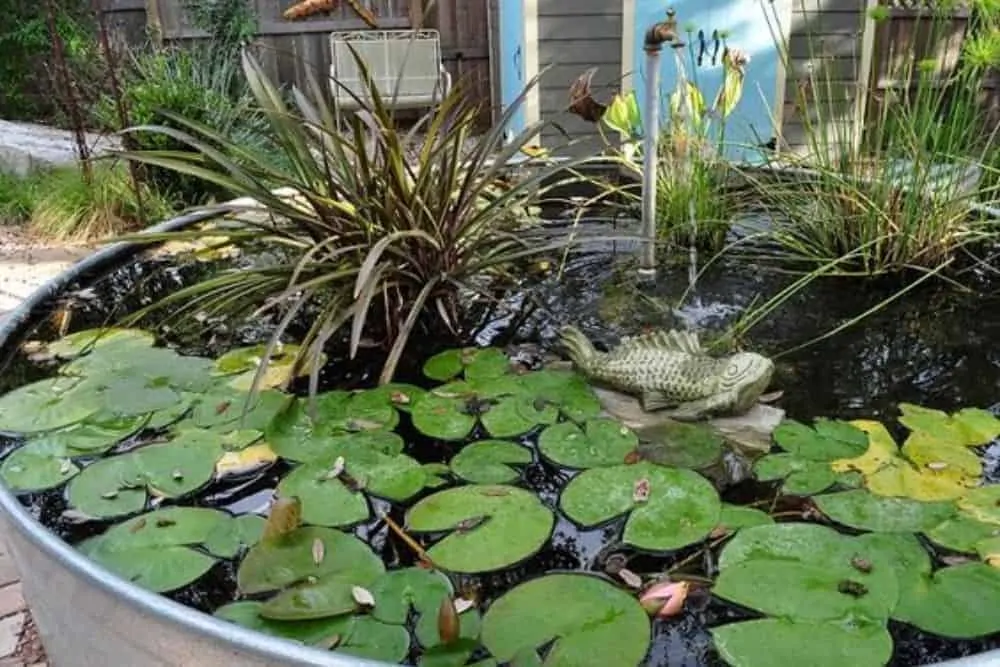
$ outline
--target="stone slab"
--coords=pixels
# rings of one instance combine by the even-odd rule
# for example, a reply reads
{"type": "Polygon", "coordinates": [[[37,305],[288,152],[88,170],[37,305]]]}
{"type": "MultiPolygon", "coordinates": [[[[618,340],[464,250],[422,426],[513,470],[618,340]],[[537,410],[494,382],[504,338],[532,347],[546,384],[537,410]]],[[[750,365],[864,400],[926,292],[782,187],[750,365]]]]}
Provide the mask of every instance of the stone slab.
{"type": "Polygon", "coordinates": [[[16,652],[18,644],[25,621],[25,614],[22,612],[0,619],[0,657],[6,657],[10,656],[16,652]]]}
{"type": "MultiPolygon", "coordinates": [[[[44,125],[0,120],[0,171],[12,172],[21,175],[28,173],[33,169],[72,164],[77,160],[76,141],[72,132],[44,125]]],[[[94,155],[103,154],[118,147],[118,143],[114,138],[93,134],[86,134],[86,142],[94,155]]]]}

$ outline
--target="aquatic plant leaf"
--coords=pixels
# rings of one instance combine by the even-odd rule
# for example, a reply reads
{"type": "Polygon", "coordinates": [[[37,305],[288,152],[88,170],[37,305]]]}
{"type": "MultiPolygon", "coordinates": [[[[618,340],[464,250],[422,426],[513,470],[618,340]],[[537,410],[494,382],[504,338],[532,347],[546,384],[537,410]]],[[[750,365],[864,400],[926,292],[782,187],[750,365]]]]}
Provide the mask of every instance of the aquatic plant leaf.
{"type": "Polygon", "coordinates": [[[44,440],[55,446],[63,446],[71,456],[103,453],[114,447],[117,443],[134,434],[146,423],[148,417],[142,416],[97,421],[98,414],[90,417],[86,420],[61,430],[48,432],[37,436],[28,442],[44,440]]]}
{"type": "Polygon", "coordinates": [[[477,422],[477,416],[467,413],[467,400],[462,398],[444,397],[431,392],[421,399],[411,412],[413,423],[416,429],[428,437],[449,441],[456,441],[465,439],[470,435],[477,422]]]}
{"type": "Polygon", "coordinates": [[[560,412],[570,420],[579,423],[598,417],[603,410],[600,401],[584,377],[572,371],[561,371],[546,369],[527,373],[518,377],[522,392],[533,400],[556,406],[560,412]]]}
{"type": "Polygon", "coordinates": [[[356,525],[370,517],[370,507],[363,493],[349,489],[340,479],[327,477],[331,466],[312,463],[298,466],[279,483],[278,491],[281,496],[298,497],[302,504],[302,518],[305,523],[333,527],[356,525]]]}
{"type": "Polygon", "coordinates": [[[433,462],[427,463],[421,465],[426,475],[425,486],[428,488],[438,488],[445,485],[449,482],[448,478],[452,470],[446,464],[440,463],[433,462]]]}
{"type": "Polygon", "coordinates": [[[80,470],[79,466],[70,460],[70,451],[58,442],[42,438],[35,441],[30,441],[10,454],[0,466],[0,475],[6,487],[15,493],[31,491],[40,491],[58,486],[73,478],[80,470]]]}
{"type": "Polygon", "coordinates": [[[414,459],[404,454],[388,455],[373,451],[358,453],[345,458],[347,473],[355,479],[365,491],[375,496],[398,502],[403,502],[420,492],[426,486],[427,474],[420,464],[414,459]]]}
{"type": "Polygon", "coordinates": [[[540,425],[555,423],[559,415],[557,407],[547,404],[536,405],[536,399],[520,395],[500,397],[481,417],[482,425],[493,438],[502,438],[520,436],[540,425]]]}
{"type": "MultiPolygon", "coordinates": [[[[228,376],[228,385],[236,389],[249,392],[257,381],[261,388],[277,388],[291,381],[296,359],[300,352],[300,346],[291,344],[283,344],[274,349],[263,374],[258,378],[258,370],[267,348],[265,343],[231,350],[216,359],[213,365],[212,375],[228,376]]],[[[308,367],[304,366],[298,375],[308,374],[308,367]]],[[[322,354],[318,364],[325,364],[326,357],[322,354]]]]}
{"type": "Polygon", "coordinates": [[[486,572],[505,568],[533,555],[543,546],[550,536],[555,520],[551,511],[544,506],[534,494],[516,487],[499,485],[471,485],[441,491],[423,499],[408,510],[406,517],[407,527],[414,532],[449,532],[427,551],[429,558],[439,567],[453,572],[470,573],[486,572]]]}
{"type": "Polygon", "coordinates": [[[264,431],[275,417],[281,413],[293,399],[288,394],[275,390],[263,390],[249,403],[250,394],[224,385],[214,387],[203,395],[195,405],[190,419],[198,428],[215,428],[227,425],[236,428],[264,431]]]}
{"type": "Polygon", "coordinates": [[[45,344],[45,351],[50,354],[63,359],[67,359],[78,356],[88,350],[95,350],[108,346],[118,346],[125,347],[133,345],[139,347],[152,347],[156,340],[152,333],[140,329],[108,327],[83,330],[69,334],[59,339],[45,344]]]}
{"type": "Polygon", "coordinates": [[[277,455],[267,443],[262,443],[233,451],[225,451],[215,463],[215,476],[219,478],[243,475],[258,470],[277,461],[277,455]]]}
{"type": "Polygon", "coordinates": [[[965,447],[956,446],[953,442],[944,441],[933,435],[926,432],[915,431],[908,436],[901,449],[903,455],[920,468],[937,472],[946,471],[958,473],[962,476],[978,481],[983,471],[982,462],[975,452],[965,447]]]}
{"type": "Polygon", "coordinates": [[[216,439],[209,434],[199,431],[180,431],[170,442],[145,446],[123,456],[135,458],[135,465],[152,495],[173,498],[188,494],[202,487],[212,479],[217,461],[221,458],[223,452],[216,439]]]}
{"type": "Polygon", "coordinates": [[[382,561],[367,545],[353,536],[334,529],[315,526],[305,526],[278,540],[259,542],[251,548],[242,562],[237,574],[237,583],[241,594],[250,595],[281,589],[311,577],[318,579],[337,579],[362,587],[369,587],[385,570],[382,561]],[[318,539],[323,544],[325,556],[318,564],[313,557],[313,543],[318,539]]]}
{"type": "Polygon", "coordinates": [[[408,413],[421,398],[427,394],[426,390],[415,385],[404,383],[389,383],[367,390],[373,401],[377,397],[388,405],[400,411],[408,413]]]}
{"type": "Polygon", "coordinates": [[[961,513],[924,532],[925,536],[939,546],[958,552],[970,554],[977,552],[977,545],[984,540],[1000,535],[1000,525],[979,521],[961,513]]]}
{"type": "Polygon", "coordinates": [[[909,623],[927,632],[950,638],[975,638],[1000,631],[1000,615],[985,611],[1000,609],[1000,570],[981,563],[969,563],[943,568],[922,577],[918,583],[903,589],[893,617],[901,621],[909,623]]]}
{"type": "Polygon", "coordinates": [[[746,528],[740,531],[723,550],[719,560],[720,573],[712,593],[726,600],[772,615],[799,621],[838,620],[848,614],[885,622],[898,600],[899,586],[895,570],[901,563],[910,545],[891,542],[870,542],[842,535],[827,527],[813,524],[773,524],[746,528]]]}
{"type": "Polygon", "coordinates": [[[320,419],[316,424],[309,416],[307,401],[298,400],[273,420],[265,430],[265,438],[279,456],[293,461],[331,463],[338,456],[350,457],[354,452],[376,451],[388,454],[397,454],[403,451],[405,444],[398,434],[383,430],[362,430],[356,433],[342,433],[323,425],[320,419]]]}
{"type": "Polygon", "coordinates": [[[406,628],[400,626],[384,624],[370,617],[354,617],[350,630],[343,641],[337,645],[336,652],[393,664],[403,663],[410,649],[410,637],[406,628]]]}
{"type": "Polygon", "coordinates": [[[931,529],[955,514],[955,508],[951,503],[921,501],[908,498],[895,498],[876,495],[866,490],[858,489],[815,496],[814,501],[819,509],[830,518],[837,522],[857,529],[878,532],[920,532],[931,529]]]}
{"type": "Polygon", "coordinates": [[[815,420],[813,428],[794,420],[785,420],[773,432],[774,441],[782,449],[803,459],[828,462],[840,459],[861,456],[868,447],[868,439],[865,433],[850,423],[820,418],[815,420]]]}
{"type": "Polygon", "coordinates": [[[468,444],[452,458],[450,464],[451,472],[467,481],[478,484],[502,484],[512,482],[518,479],[521,474],[509,464],[525,465],[530,464],[533,458],[530,450],[516,443],[502,440],[484,440],[468,444]]]}
{"type": "Polygon", "coordinates": [[[483,620],[482,642],[499,663],[512,662],[521,652],[532,652],[552,642],[544,663],[548,667],[604,667],[608,665],[624,667],[641,664],[646,654],[650,638],[650,622],[645,612],[633,596],[604,580],[588,574],[551,574],[519,584],[492,603],[483,620]]]}
{"type": "Polygon", "coordinates": [[[900,403],[899,408],[902,413],[898,421],[914,432],[921,432],[945,443],[960,446],[977,446],[985,444],[1000,435],[1000,420],[987,411],[974,408],[966,408],[950,416],[945,412],[907,403],[900,403]]]}
{"type": "Polygon", "coordinates": [[[161,429],[174,424],[187,415],[195,403],[200,399],[200,395],[187,392],[180,392],[181,400],[176,404],[168,408],[156,411],[149,416],[147,421],[145,427],[151,429],[161,429]]]}
{"type": "Polygon", "coordinates": [[[168,386],[157,384],[140,377],[116,377],[105,383],[103,380],[94,380],[88,377],[82,383],[90,390],[98,392],[103,403],[104,410],[113,411],[122,416],[146,415],[155,411],[168,409],[184,401],[180,393],[168,386]]]}
{"type": "MultiPolygon", "coordinates": [[[[327,433],[355,433],[385,429],[390,430],[396,427],[399,421],[399,414],[393,405],[386,403],[384,395],[366,390],[362,390],[351,393],[338,391],[327,392],[316,397],[317,404],[315,428],[327,433]]],[[[308,399],[297,399],[301,403],[307,403],[308,399]]]]}
{"type": "Polygon", "coordinates": [[[831,461],[831,468],[836,472],[858,472],[866,476],[873,475],[885,467],[896,464],[898,458],[898,447],[884,425],[877,421],[863,420],[855,420],[850,423],[868,435],[868,446],[860,455],[852,455],[831,461]]]}
{"type": "Polygon", "coordinates": [[[564,489],[560,498],[560,506],[568,518],[585,528],[594,527],[625,514],[629,515],[622,538],[625,543],[639,548],[660,551],[677,549],[694,543],[704,538],[719,524],[721,503],[714,487],[702,476],[692,471],[665,467],[645,462],[639,464],[590,469],[575,477],[564,489]],[[637,481],[648,481],[649,492],[648,501],[637,501],[634,494],[637,481]]]}
{"type": "Polygon", "coordinates": [[[723,503],[721,510],[717,528],[730,532],[759,525],[765,525],[774,523],[773,519],[765,512],[757,509],[723,503]]]}
{"type": "Polygon", "coordinates": [[[995,525],[1000,528],[1000,485],[989,485],[970,490],[961,498],[955,502],[962,514],[978,521],[995,525]]]}
{"type": "Polygon", "coordinates": [[[78,511],[88,516],[99,519],[116,517],[137,512],[145,507],[147,496],[144,477],[138,467],[135,456],[123,455],[97,461],[87,466],[70,483],[67,491],[69,504],[78,511]]]}
{"type": "Polygon", "coordinates": [[[813,461],[800,458],[796,455],[787,453],[780,453],[764,456],[753,464],[753,473],[759,481],[784,480],[781,489],[783,494],[804,496],[822,492],[832,486],[836,481],[836,476],[827,462],[813,461]]]}
{"type": "MultiPolygon", "coordinates": [[[[478,638],[478,627],[482,621],[476,621],[477,634],[471,638],[461,638],[449,643],[439,643],[423,650],[417,662],[417,667],[464,667],[469,659],[479,646],[478,638]]],[[[465,612],[464,616],[479,618],[478,612],[465,612]]],[[[517,663],[511,662],[512,667],[517,667],[517,663]]]]}
{"type": "Polygon", "coordinates": [[[54,377],[45,379],[20,387],[0,396],[0,431],[23,433],[34,433],[59,429],[83,421],[103,408],[101,398],[92,392],[79,390],[81,382],[78,378],[54,377]]]}
{"type": "Polygon", "coordinates": [[[360,607],[351,594],[355,584],[340,578],[321,578],[303,582],[281,591],[265,602],[259,611],[260,615],[268,619],[289,621],[316,619],[355,613],[360,607]]]}
{"type": "Polygon", "coordinates": [[[882,667],[890,660],[893,649],[892,639],[885,627],[878,624],[857,624],[822,622],[802,622],[783,619],[760,619],[727,624],[710,630],[717,650],[729,664],[741,667],[773,667],[777,665],[809,665],[813,667],[882,667]]]}
{"type": "Polygon", "coordinates": [[[107,550],[99,549],[91,554],[92,558],[108,569],[130,582],[154,592],[164,593],[179,589],[203,576],[217,562],[212,557],[183,546],[171,546],[167,547],[151,547],[122,550],[107,550]]]}
{"type": "Polygon", "coordinates": [[[637,449],[642,459],[662,465],[693,469],[702,469],[711,466],[719,461],[722,455],[725,440],[716,430],[704,423],[686,423],[669,421],[658,425],[635,429],[640,443],[637,449]]]}
{"type": "Polygon", "coordinates": [[[586,421],[582,427],[572,422],[563,422],[549,426],[539,435],[538,446],[542,454],[559,465],[574,468],[584,469],[602,466],[616,466],[624,463],[627,457],[636,450],[639,441],[635,432],[615,420],[604,418],[599,418],[586,421]]]}
{"type": "Polygon", "coordinates": [[[172,350],[165,348],[131,346],[123,353],[113,346],[105,346],[75,359],[61,367],[60,374],[83,377],[92,382],[109,384],[116,379],[141,378],[147,386],[165,386],[179,391],[197,393],[206,391],[214,380],[210,374],[212,364],[211,360],[199,357],[181,355],[172,350]]]}
{"type": "Polygon", "coordinates": [[[256,601],[241,601],[228,604],[216,610],[214,616],[241,626],[269,635],[301,642],[310,645],[319,645],[334,637],[343,638],[349,636],[355,619],[349,616],[333,617],[312,620],[282,621],[264,618],[260,614],[260,610],[264,603],[256,601]]]}
{"type": "Polygon", "coordinates": [[[445,350],[433,356],[426,361],[423,367],[424,375],[430,379],[443,382],[449,381],[464,373],[468,379],[495,377],[509,372],[510,362],[506,355],[500,350],[495,348],[473,348],[469,347],[445,350]]]}
{"type": "Polygon", "coordinates": [[[996,568],[1000,568],[1000,536],[994,536],[981,541],[976,544],[976,552],[985,563],[996,568]]]}
{"type": "Polygon", "coordinates": [[[235,558],[243,547],[251,547],[259,541],[263,533],[266,521],[263,517],[253,514],[237,516],[227,522],[219,529],[213,532],[204,542],[205,549],[211,554],[221,558],[235,558]]]}

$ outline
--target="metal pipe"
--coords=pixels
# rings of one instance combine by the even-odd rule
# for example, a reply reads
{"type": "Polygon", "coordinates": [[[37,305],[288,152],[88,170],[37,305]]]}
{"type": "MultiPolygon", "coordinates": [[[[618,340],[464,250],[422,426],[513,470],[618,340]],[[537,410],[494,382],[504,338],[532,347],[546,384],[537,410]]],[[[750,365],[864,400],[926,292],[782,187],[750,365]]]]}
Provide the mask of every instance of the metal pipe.
{"type": "Polygon", "coordinates": [[[643,159],[641,225],[642,246],[640,254],[639,277],[644,280],[654,279],[657,272],[656,248],[657,234],[656,214],[657,170],[659,127],[660,57],[663,44],[675,41],[677,37],[675,11],[669,8],[666,20],[653,24],[644,35],[644,50],[646,54],[645,105],[643,112],[643,159]]]}

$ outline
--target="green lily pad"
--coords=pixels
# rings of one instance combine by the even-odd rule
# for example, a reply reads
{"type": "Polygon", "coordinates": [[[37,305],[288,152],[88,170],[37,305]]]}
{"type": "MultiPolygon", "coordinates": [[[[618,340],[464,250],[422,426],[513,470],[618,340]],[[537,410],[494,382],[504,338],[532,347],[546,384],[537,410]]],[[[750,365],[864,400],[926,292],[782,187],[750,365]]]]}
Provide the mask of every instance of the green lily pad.
{"type": "Polygon", "coordinates": [[[890,660],[893,649],[892,639],[885,627],[878,624],[804,622],[781,619],[760,619],[729,624],[711,629],[715,646],[725,661],[740,667],[773,667],[779,665],[807,665],[814,667],[882,667],[890,660]]]}
{"type": "Polygon", "coordinates": [[[457,441],[467,439],[477,423],[477,416],[468,412],[468,399],[457,397],[445,397],[430,393],[421,399],[411,412],[413,423],[417,430],[426,436],[448,441],[457,441]]]}
{"type": "Polygon", "coordinates": [[[69,504],[83,514],[95,518],[110,518],[135,513],[145,508],[147,496],[144,479],[141,474],[134,456],[125,455],[97,461],[88,466],[70,482],[67,493],[69,504]]]}
{"type": "Polygon", "coordinates": [[[975,638],[1000,631],[1000,616],[988,610],[1000,609],[1000,569],[980,563],[968,563],[941,569],[930,575],[924,575],[917,583],[902,590],[899,603],[893,615],[897,619],[911,624],[927,632],[950,638],[975,638]]]}
{"type": "Polygon", "coordinates": [[[543,424],[553,424],[558,419],[559,413],[555,407],[543,401],[520,395],[502,397],[485,412],[481,416],[482,425],[492,437],[499,438],[520,436],[543,424]]]}
{"type": "Polygon", "coordinates": [[[449,477],[451,473],[451,469],[446,464],[433,462],[427,463],[421,465],[426,475],[425,486],[428,488],[437,488],[449,484],[449,477]]]}
{"type": "Polygon", "coordinates": [[[523,393],[534,400],[546,402],[557,407],[559,411],[571,421],[579,423],[599,416],[602,410],[601,404],[593,390],[584,377],[571,371],[541,370],[527,373],[519,377],[523,393]]]}
{"type": "Polygon", "coordinates": [[[769,514],[757,509],[723,503],[719,519],[718,526],[723,528],[728,532],[733,532],[740,529],[761,525],[773,524],[774,521],[769,514]]]}
{"type": "Polygon", "coordinates": [[[426,487],[427,475],[421,464],[414,459],[404,454],[388,455],[375,451],[359,452],[345,459],[346,463],[345,470],[369,493],[375,496],[398,502],[406,501],[426,487]]]}
{"type": "Polygon", "coordinates": [[[59,429],[82,421],[100,410],[102,406],[101,398],[92,392],[79,390],[81,382],[78,378],[55,377],[38,381],[18,388],[0,396],[0,431],[24,433],[34,433],[59,429]]]}
{"type": "Polygon", "coordinates": [[[299,466],[279,482],[278,491],[281,496],[290,497],[298,497],[302,503],[302,518],[305,523],[321,526],[340,527],[352,526],[366,520],[370,515],[369,503],[363,493],[351,490],[339,479],[329,477],[330,465],[304,464],[299,466]]]}
{"type": "Polygon", "coordinates": [[[280,592],[266,602],[260,609],[260,614],[266,618],[277,620],[309,620],[351,614],[361,610],[353,595],[354,585],[351,581],[340,578],[322,578],[302,582],[280,592]]]}
{"type": "Polygon", "coordinates": [[[237,581],[240,592],[247,595],[277,590],[306,580],[310,577],[317,579],[338,579],[362,587],[369,587],[385,570],[382,561],[368,546],[353,536],[333,529],[305,525],[282,538],[274,540],[262,540],[252,547],[242,562],[237,575],[237,581]],[[323,557],[319,559],[314,558],[317,551],[316,544],[322,544],[323,557]]]}
{"type": "Polygon", "coordinates": [[[704,539],[720,522],[721,504],[716,490],[705,478],[690,470],[674,469],[644,462],[637,464],[587,470],[574,478],[561,493],[560,506],[568,518],[585,528],[594,527],[625,514],[629,515],[622,538],[624,542],[639,548],[658,551],[678,549],[704,539]],[[644,481],[648,488],[648,500],[637,500],[636,490],[644,481]]]}
{"type": "Polygon", "coordinates": [[[442,382],[452,380],[464,372],[467,378],[471,379],[500,376],[509,372],[510,362],[507,356],[497,348],[470,348],[448,349],[433,356],[425,362],[423,369],[424,375],[430,379],[442,382]]]}
{"type": "Polygon", "coordinates": [[[1000,485],[989,485],[970,490],[961,498],[957,501],[957,505],[962,514],[981,522],[993,524],[1000,528],[1000,485]]]}
{"type": "Polygon", "coordinates": [[[713,588],[713,594],[732,602],[772,615],[799,621],[820,621],[841,619],[849,614],[881,622],[886,620],[898,600],[899,587],[894,568],[898,561],[897,552],[880,545],[852,539],[823,526],[806,524],[772,524],[742,529],[723,550],[719,560],[720,574],[713,588]]]}
{"type": "Polygon", "coordinates": [[[426,390],[415,385],[404,383],[390,383],[367,390],[372,397],[377,397],[386,404],[402,412],[410,412],[415,404],[427,394],[426,390]]]}
{"type": "Polygon", "coordinates": [[[531,464],[533,458],[530,450],[516,443],[500,440],[484,440],[467,445],[451,459],[450,466],[453,473],[469,482],[480,484],[502,484],[512,482],[519,478],[519,472],[510,464],[523,465],[531,464]]]}
{"type": "Polygon", "coordinates": [[[553,574],[521,583],[506,593],[491,605],[483,621],[482,642],[501,664],[553,642],[544,662],[548,667],[624,667],[641,664],[646,654],[650,639],[650,621],[634,597],[604,580],[585,574],[553,574]]]}
{"type": "Polygon", "coordinates": [[[827,463],[799,458],[796,454],[779,453],[765,456],[755,462],[752,470],[759,481],[783,480],[782,489],[783,494],[804,496],[822,492],[832,486],[836,481],[836,475],[827,463]]]}
{"type": "MultiPolygon", "coordinates": [[[[250,371],[255,371],[259,366],[267,349],[268,344],[257,345],[239,348],[228,351],[215,360],[212,371],[212,375],[234,375],[250,371]]],[[[269,362],[269,367],[291,367],[300,349],[299,345],[287,344],[276,345],[273,350],[269,362]]]]}
{"type": "Polygon", "coordinates": [[[358,616],[340,616],[311,620],[283,621],[264,618],[260,614],[263,602],[235,602],[216,610],[215,616],[244,627],[270,635],[300,642],[325,649],[335,644],[334,652],[391,663],[401,663],[408,653],[410,641],[406,628],[381,623],[370,617],[358,616]]]}
{"type": "Polygon", "coordinates": [[[292,399],[288,394],[275,390],[265,390],[260,392],[253,401],[249,402],[249,393],[223,385],[214,387],[203,395],[195,405],[190,418],[193,424],[200,428],[215,428],[225,426],[243,429],[265,430],[275,418],[284,411],[292,399]]]}
{"type": "Polygon", "coordinates": [[[393,432],[381,430],[364,431],[357,433],[332,435],[323,429],[314,427],[307,415],[305,402],[299,401],[273,421],[265,431],[265,438],[280,457],[295,461],[309,463],[313,462],[331,464],[339,456],[349,458],[358,452],[374,451],[389,455],[401,453],[405,447],[402,437],[393,432]]]}
{"type": "Polygon", "coordinates": [[[213,532],[204,542],[205,549],[211,554],[221,558],[235,558],[243,547],[253,547],[261,538],[265,524],[265,519],[258,515],[248,514],[236,517],[224,524],[220,529],[213,532]]]}
{"type": "Polygon", "coordinates": [[[773,431],[773,437],[777,445],[786,451],[802,459],[829,462],[837,459],[858,457],[868,449],[868,437],[865,432],[846,422],[820,418],[816,420],[812,428],[794,420],[785,420],[773,431]]]}
{"type": "Polygon", "coordinates": [[[75,357],[89,350],[94,350],[113,345],[123,347],[133,345],[139,347],[152,347],[156,340],[152,333],[140,329],[108,327],[83,330],[69,334],[55,341],[46,344],[45,348],[48,353],[64,359],[75,357]]]}
{"type": "Polygon", "coordinates": [[[957,446],[976,446],[985,444],[1000,435],[1000,420],[987,411],[974,408],[966,408],[950,416],[944,412],[902,402],[899,407],[902,414],[898,420],[912,431],[926,433],[941,441],[957,446]]]}
{"type": "Polygon", "coordinates": [[[169,409],[183,402],[181,393],[155,380],[132,376],[112,376],[107,378],[86,377],[80,387],[96,393],[102,402],[103,410],[123,416],[142,416],[155,411],[169,409]]]}
{"type": "Polygon", "coordinates": [[[927,538],[939,546],[958,552],[971,554],[976,553],[978,544],[984,540],[1000,535],[1000,525],[978,521],[963,514],[959,514],[924,532],[927,538]]]}
{"type": "Polygon", "coordinates": [[[430,559],[440,567],[453,572],[478,573],[502,569],[530,557],[543,547],[550,535],[555,521],[554,516],[533,493],[512,486],[492,485],[474,485],[443,490],[421,500],[407,511],[406,524],[412,532],[448,532],[449,534],[434,544],[427,552],[430,559]]]}
{"type": "Polygon", "coordinates": [[[14,492],[40,491],[58,486],[73,478],[80,471],[79,467],[69,459],[69,451],[58,443],[44,439],[27,443],[10,454],[0,466],[0,475],[6,487],[14,492]]]}
{"type": "Polygon", "coordinates": [[[693,469],[702,469],[714,465],[721,458],[725,441],[711,426],[701,423],[666,422],[658,425],[636,430],[640,443],[638,449],[641,457],[645,460],[662,465],[693,469]]]}
{"type": "Polygon", "coordinates": [[[205,544],[215,532],[232,520],[227,514],[213,509],[175,507],[151,512],[115,526],[89,544],[85,552],[87,556],[122,577],[154,592],[167,592],[183,587],[204,575],[216,562],[213,557],[190,548],[205,544]]]}
{"type": "Polygon", "coordinates": [[[873,494],[866,490],[859,489],[816,496],[814,500],[819,510],[838,523],[858,529],[879,532],[921,532],[933,528],[952,516],[955,512],[954,504],[942,502],[928,502],[899,497],[886,497],[873,494]]]}
{"type": "Polygon", "coordinates": [[[49,432],[35,437],[29,442],[46,441],[52,445],[64,447],[70,456],[74,456],[104,453],[114,447],[117,443],[134,434],[146,424],[148,418],[144,416],[119,418],[113,418],[106,420],[97,420],[101,415],[93,415],[86,420],[61,430],[49,432]]]}
{"type": "Polygon", "coordinates": [[[638,445],[638,438],[632,430],[616,421],[605,418],[590,419],[581,427],[571,422],[562,422],[548,427],[539,435],[538,446],[543,455],[558,464],[566,467],[583,469],[623,464],[628,456],[634,452],[638,445]]]}
{"type": "Polygon", "coordinates": [[[163,386],[184,392],[204,392],[211,384],[211,360],[198,357],[181,355],[171,349],[130,346],[125,354],[114,346],[107,346],[95,350],[64,365],[59,371],[64,374],[84,377],[93,382],[110,383],[115,379],[141,378],[146,386],[163,386]]]}
{"type": "Polygon", "coordinates": [[[202,487],[212,479],[216,463],[223,451],[217,440],[209,435],[199,431],[181,431],[170,442],[145,446],[123,456],[134,458],[136,467],[152,495],[173,498],[188,494],[202,487]]]}

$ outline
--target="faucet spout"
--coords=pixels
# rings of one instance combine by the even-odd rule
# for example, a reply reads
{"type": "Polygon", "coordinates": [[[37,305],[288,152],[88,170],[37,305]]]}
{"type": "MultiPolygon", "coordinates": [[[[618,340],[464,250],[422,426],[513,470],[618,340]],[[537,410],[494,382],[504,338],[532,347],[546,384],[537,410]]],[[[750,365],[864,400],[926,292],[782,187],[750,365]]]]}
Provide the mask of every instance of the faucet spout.
{"type": "Polygon", "coordinates": [[[644,50],[656,52],[661,50],[663,44],[668,43],[672,43],[678,39],[676,15],[675,11],[672,7],[667,10],[665,20],[653,24],[646,32],[644,38],[644,50]]]}

